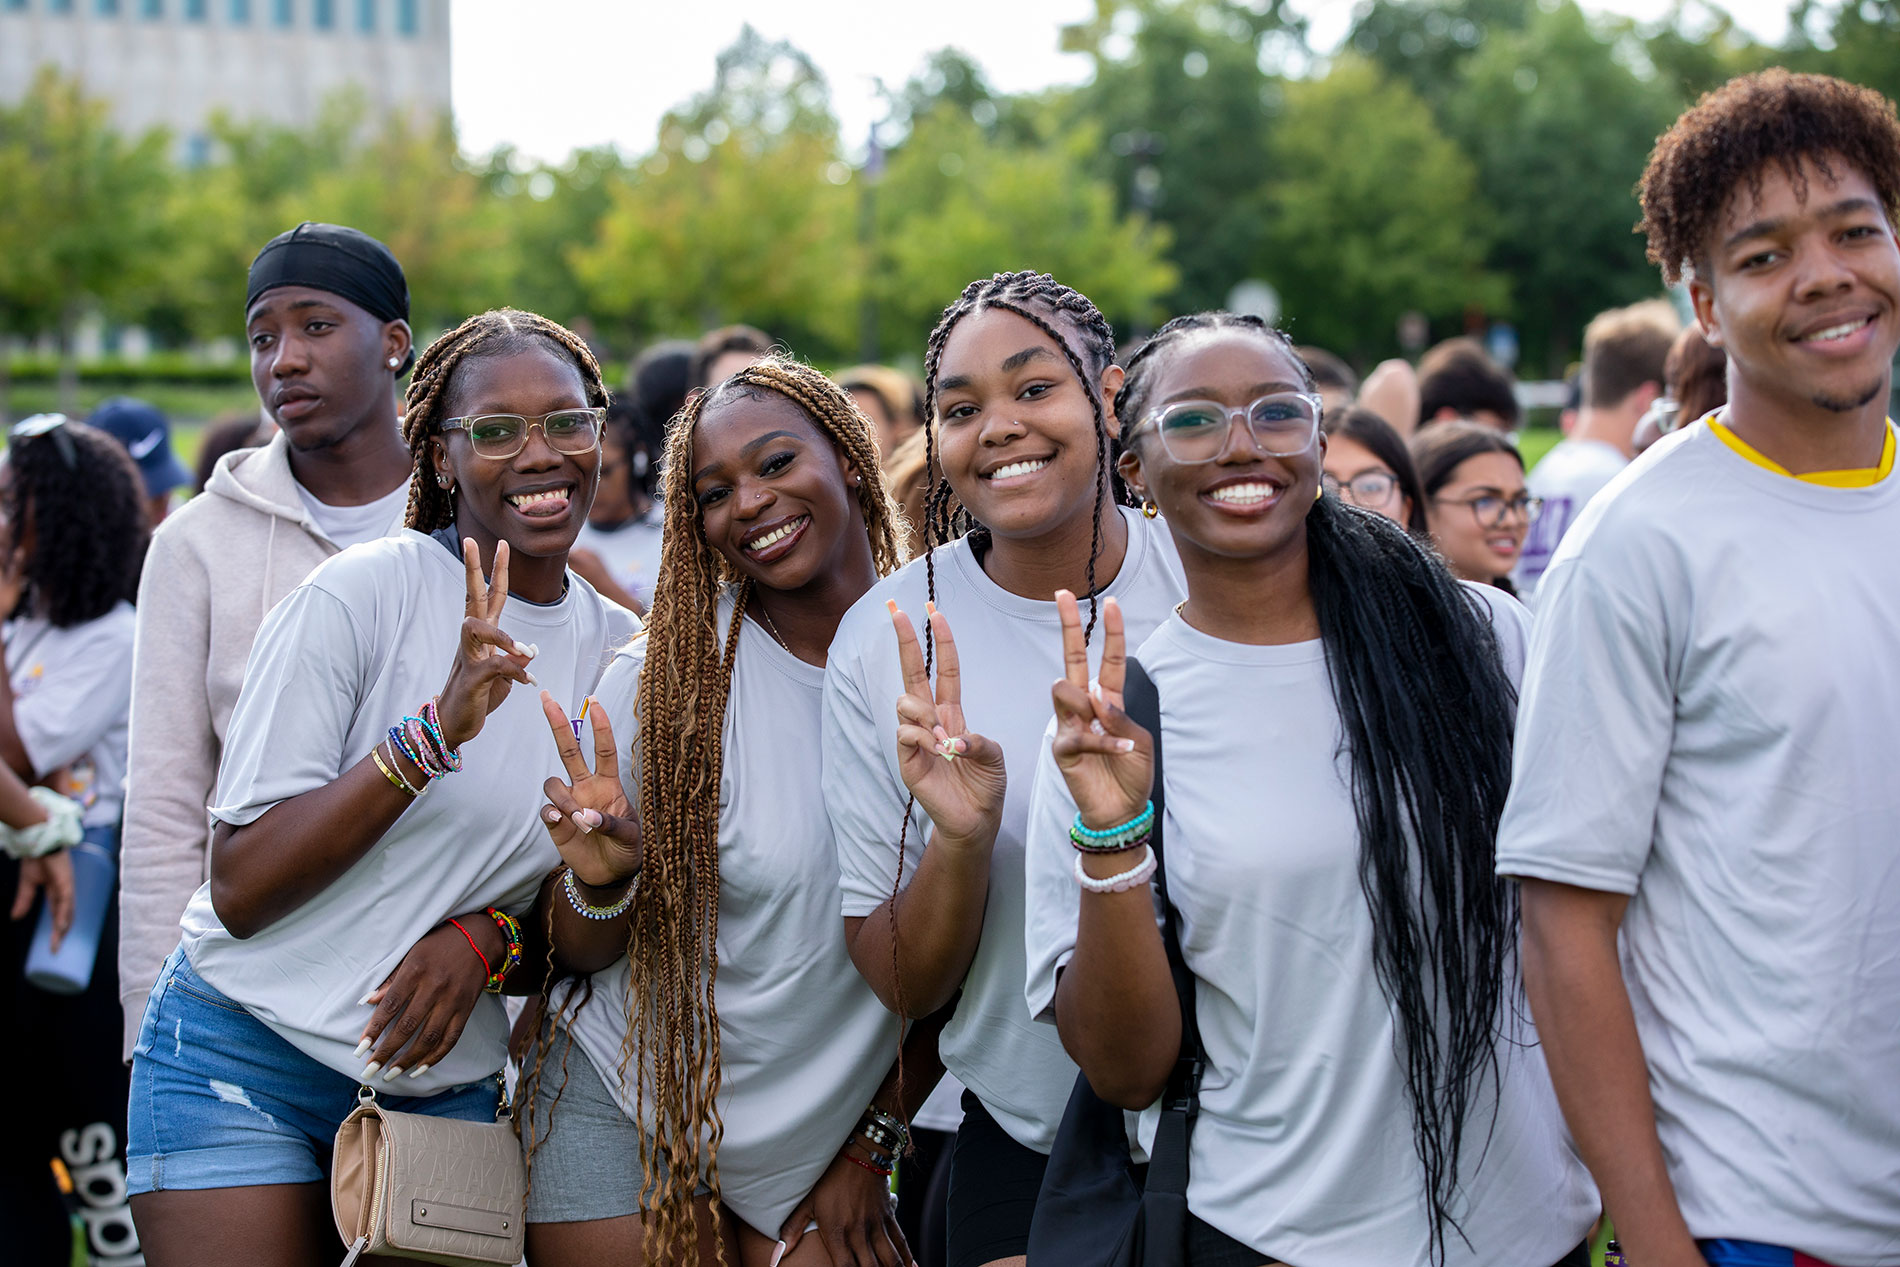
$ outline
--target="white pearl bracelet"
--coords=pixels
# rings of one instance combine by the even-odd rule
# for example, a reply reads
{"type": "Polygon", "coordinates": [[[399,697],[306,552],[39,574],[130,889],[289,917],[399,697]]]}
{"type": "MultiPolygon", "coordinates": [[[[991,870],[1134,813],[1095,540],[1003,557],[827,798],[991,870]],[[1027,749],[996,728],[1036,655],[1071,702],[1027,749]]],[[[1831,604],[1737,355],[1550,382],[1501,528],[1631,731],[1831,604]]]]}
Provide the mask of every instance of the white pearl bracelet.
{"type": "Polygon", "coordinates": [[[1097,893],[1113,893],[1131,890],[1147,883],[1157,870],[1157,862],[1152,846],[1144,846],[1142,861],[1129,871],[1105,878],[1097,879],[1088,875],[1084,868],[1082,855],[1077,854],[1074,864],[1075,877],[1083,889],[1097,893]]]}
{"type": "Polygon", "coordinates": [[[579,892],[574,871],[569,866],[563,879],[563,887],[570,904],[577,914],[592,920],[609,920],[617,917],[629,909],[639,882],[639,872],[635,873],[622,896],[610,906],[601,907],[590,904],[579,892]]]}

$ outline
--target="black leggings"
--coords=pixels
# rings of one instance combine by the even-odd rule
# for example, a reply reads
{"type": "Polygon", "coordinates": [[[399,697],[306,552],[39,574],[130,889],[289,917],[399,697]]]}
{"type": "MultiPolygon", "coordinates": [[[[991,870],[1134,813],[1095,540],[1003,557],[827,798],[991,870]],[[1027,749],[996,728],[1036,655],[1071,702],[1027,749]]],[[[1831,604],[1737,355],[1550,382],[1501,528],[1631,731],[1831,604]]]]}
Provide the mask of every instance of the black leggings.
{"type": "MultiPolygon", "coordinates": [[[[1190,1213],[1188,1236],[1188,1262],[1191,1267],[1271,1267],[1279,1261],[1267,1258],[1260,1251],[1253,1250],[1190,1213]]],[[[1589,1246],[1587,1240],[1565,1255],[1552,1267],[1590,1267],[1589,1246]]]]}
{"type": "Polygon", "coordinates": [[[948,1204],[948,1267],[971,1267],[1026,1254],[1029,1229],[1049,1159],[1011,1138],[968,1089],[961,1098],[965,1115],[951,1150],[948,1204]]]}

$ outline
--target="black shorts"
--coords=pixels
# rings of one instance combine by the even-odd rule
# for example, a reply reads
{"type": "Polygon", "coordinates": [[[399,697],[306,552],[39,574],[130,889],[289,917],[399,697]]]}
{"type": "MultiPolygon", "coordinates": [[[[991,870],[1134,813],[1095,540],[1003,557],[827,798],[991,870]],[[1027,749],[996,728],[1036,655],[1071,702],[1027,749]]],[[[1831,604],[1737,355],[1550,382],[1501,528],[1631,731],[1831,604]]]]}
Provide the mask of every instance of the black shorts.
{"type": "Polygon", "coordinates": [[[1014,1141],[968,1089],[961,1098],[965,1116],[952,1145],[948,1202],[948,1267],[971,1267],[1026,1254],[1030,1227],[1049,1157],[1014,1141]]]}
{"type": "MultiPolygon", "coordinates": [[[[1190,1213],[1187,1241],[1189,1267],[1273,1267],[1279,1260],[1267,1258],[1261,1252],[1250,1248],[1190,1213]]],[[[1587,1267],[1590,1261],[1588,1241],[1576,1247],[1556,1263],[1553,1267],[1587,1267]]]]}

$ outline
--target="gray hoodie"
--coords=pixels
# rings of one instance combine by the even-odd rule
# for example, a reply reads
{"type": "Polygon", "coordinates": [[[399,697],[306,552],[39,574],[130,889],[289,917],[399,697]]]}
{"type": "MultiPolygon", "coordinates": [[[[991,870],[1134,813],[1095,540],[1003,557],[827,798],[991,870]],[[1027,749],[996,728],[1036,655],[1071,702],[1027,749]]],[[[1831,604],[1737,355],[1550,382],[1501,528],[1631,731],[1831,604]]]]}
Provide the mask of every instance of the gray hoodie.
{"type": "MultiPolygon", "coordinates": [[[[221,459],[203,493],[166,518],[152,538],[139,589],[123,836],[119,980],[125,1019],[124,1054],[129,1061],[149,993],[166,958],[180,941],[180,916],[208,875],[210,823],[206,808],[214,792],[223,742],[256,633],[268,611],[337,548],[311,520],[289,465],[287,442],[281,432],[262,448],[236,451],[221,459]]],[[[400,515],[387,530],[400,530],[400,515]]]]}

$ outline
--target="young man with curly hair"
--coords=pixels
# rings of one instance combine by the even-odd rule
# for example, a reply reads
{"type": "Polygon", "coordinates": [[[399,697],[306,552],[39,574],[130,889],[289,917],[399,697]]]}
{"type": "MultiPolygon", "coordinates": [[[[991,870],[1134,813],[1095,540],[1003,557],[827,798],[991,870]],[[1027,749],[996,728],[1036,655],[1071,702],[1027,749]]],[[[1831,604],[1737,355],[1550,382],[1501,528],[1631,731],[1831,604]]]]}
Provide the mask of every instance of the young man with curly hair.
{"type": "Polygon", "coordinates": [[[1546,571],[1520,712],[1513,787],[1499,834],[1498,870],[1522,878],[1524,978],[1560,1102],[1631,1261],[1647,1267],[1832,1264],[1861,1267],[1900,1262],[1900,780],[1894,773],[1894,719],[1900,716],[1900,487],[1887,408],[1900,325],[1900,122],[1885,97],[1837,80],[1776,70],[1736,80],[1697,102],[1657,143],[1640,187],[1650,256],[1670,282],[1687,277],[1700,327],[1728,356],[1729,406],[1655,445],[1585,509],[1546,571]]]}

